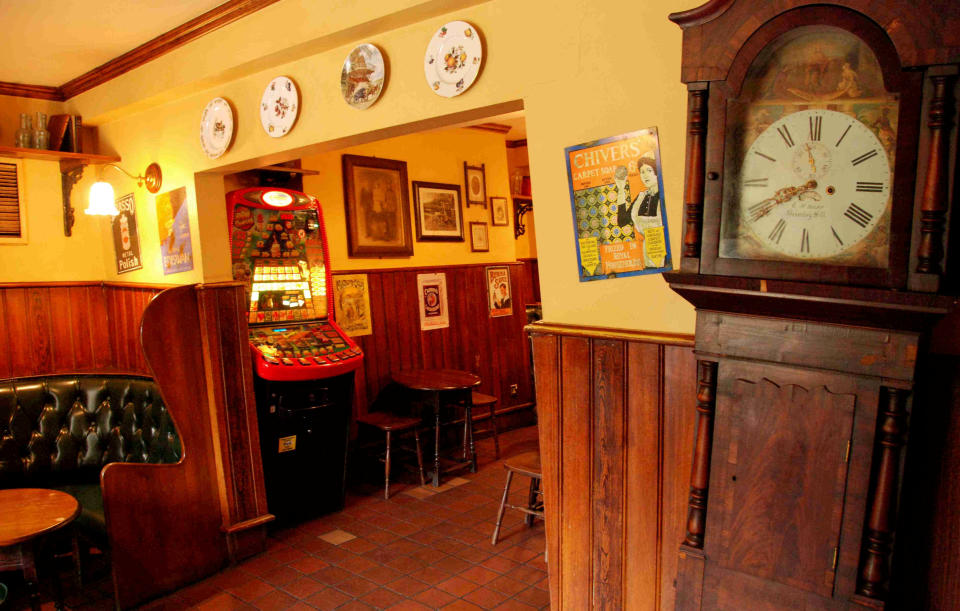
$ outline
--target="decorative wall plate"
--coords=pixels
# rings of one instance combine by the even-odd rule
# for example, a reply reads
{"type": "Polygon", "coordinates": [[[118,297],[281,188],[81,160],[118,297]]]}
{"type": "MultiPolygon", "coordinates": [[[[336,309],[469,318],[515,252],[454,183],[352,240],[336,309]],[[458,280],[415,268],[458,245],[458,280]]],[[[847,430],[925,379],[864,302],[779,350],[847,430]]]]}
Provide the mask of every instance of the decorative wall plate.
{"type": "Polygon", "coordinates": [[[426,79],[432,90],[438,95],[445,97],[453,97],[460,94],[471,86],[476,78],[482,63],[483,53],[482,44],[475,28],[469,23],[462,21],[452,21],[441,27],[435,34],[428,45],[424,60],[424,67],[426,79]]]}
{"type": "Polygon", "coordinates": [[[203,110],[200,128],[200,140],[203,151],[211,159],[216,159],[223,155],[230,147],[234,131],[234,115],[232,107],[225,99],[218,97],[210,101],[203,110]]]}
{"type": "Polygon", "coordinates": [[[299,111],[299,95],[295,84],[287,77],[281,76],[273,79],[266,88],[263,94],[260,105],[260,112],[261,124],[269,136],[277,138],[284,136],[291,130],[297,118],[299,111]]]}
{"type": "Polygon", "coordinates": [[[352,50],[344,62],[341,73],[341,91],[345,101],[354,108],[365,109],[374,103],[378,98],[385,83],[385,65],[380,50],[374,45],[366,43],[357,46],[352,50]]]}

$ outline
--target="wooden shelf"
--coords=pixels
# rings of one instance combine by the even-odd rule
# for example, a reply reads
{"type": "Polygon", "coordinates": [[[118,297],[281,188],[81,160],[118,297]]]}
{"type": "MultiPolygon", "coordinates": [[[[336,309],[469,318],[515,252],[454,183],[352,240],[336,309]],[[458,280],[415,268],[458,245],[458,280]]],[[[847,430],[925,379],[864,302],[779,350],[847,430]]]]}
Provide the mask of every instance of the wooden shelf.
{"type": "Polygon", "coordinates": [[[121,161],[121,158],[117,156],[86,153],[77,153],[28,148],[24,148],[5,146],[0,146],[0,157],[7,157],[33,159],[52,161],[57,161],[78,162],[82,164],[96,164],[117,163],[121,161]]]}

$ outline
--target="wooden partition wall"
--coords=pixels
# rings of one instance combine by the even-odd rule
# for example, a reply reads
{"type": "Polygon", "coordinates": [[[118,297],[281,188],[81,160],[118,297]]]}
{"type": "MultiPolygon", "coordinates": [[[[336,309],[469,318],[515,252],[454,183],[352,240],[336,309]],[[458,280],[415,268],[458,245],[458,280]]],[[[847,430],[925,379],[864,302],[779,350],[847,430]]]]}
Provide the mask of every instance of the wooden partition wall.
{"type": "Polygon", "coordinates": [[[684,536],[695,421],[696,364],[692,336],[659,335],[538,323],[528,327],[532,336],[544,488],[551,608],[556,609],[673,609],[678,545],[684,536]]]}

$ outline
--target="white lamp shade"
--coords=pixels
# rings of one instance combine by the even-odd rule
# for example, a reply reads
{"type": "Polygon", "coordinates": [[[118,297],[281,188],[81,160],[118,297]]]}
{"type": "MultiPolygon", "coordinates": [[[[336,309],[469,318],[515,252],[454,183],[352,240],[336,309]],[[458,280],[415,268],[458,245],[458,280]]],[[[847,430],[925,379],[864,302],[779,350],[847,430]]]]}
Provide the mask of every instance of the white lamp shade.
{"type": "Polygon", "coordinates": [[[90,189],[88,206],[83,212],[88,215],[101,215],[114,216],[119,213],[114,201],[114,191],[112,185],[106,182],[101,181],[93,184],[90,189]]]}

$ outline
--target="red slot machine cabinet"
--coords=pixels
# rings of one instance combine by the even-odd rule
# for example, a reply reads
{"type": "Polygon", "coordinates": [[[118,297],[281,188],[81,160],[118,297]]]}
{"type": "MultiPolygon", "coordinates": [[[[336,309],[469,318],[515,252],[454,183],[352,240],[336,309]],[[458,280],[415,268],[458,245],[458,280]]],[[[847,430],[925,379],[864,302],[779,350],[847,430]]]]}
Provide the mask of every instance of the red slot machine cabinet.
{"type": "Polygon", "coordinates": [[[251,187],[227,193],[227,206],[234,279],[246,283],[249,334],[268,507],[280,522],[301,520],[340,509],[343,505],[354,371],[362,364],[362,351],[335,323],[328,249],[322,214],[318,201],[305,194],[284,188],[251,187]]]}

